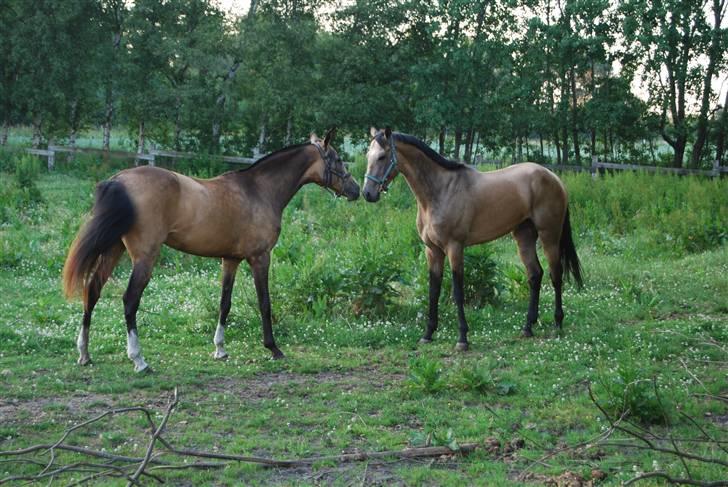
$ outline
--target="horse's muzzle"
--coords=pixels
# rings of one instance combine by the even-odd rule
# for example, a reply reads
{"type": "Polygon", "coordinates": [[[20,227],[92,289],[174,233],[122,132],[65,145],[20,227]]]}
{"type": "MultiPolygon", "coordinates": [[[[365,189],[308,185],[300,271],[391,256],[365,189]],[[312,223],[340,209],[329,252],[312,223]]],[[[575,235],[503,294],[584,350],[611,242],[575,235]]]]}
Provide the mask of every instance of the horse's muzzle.
{"type": "Polygon", "coordinates": [[[344,189],[343,193],[346,197],[348,201],[354,201],[358,199],[360,195],[360,188],[358,184],[352,179],[351,179],[344,184],[344,189]]]}
{"type": "Polygon", "coordinates": [[[378,201],[380,197],[380,193],[377,189],[371,190],[373,189],[366,187],[370,185],[365,185],[365,187],[363,191],[364,197],[364,198],[367,202],[374,203],[378,201]]]}

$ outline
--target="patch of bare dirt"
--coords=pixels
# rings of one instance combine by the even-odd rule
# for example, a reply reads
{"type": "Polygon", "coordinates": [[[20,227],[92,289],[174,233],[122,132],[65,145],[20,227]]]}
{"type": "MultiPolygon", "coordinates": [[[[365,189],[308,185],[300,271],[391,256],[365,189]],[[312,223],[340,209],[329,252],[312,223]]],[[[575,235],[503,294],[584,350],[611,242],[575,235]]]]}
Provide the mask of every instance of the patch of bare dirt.
{"type": "MultiPolygon", "coordinates": [[[[404,374],[385,374],[373,368],[368,368],[337,372],[326,371],[314,374],[299,374],[287,371],[262,373],[249,378],[224,377],[210,381],[200,386],[185,386],[180,388],[184,400],[192,403],[216,393],[228,394],[246,403],[275,398],[288,391],[305,397],[305,387],[326,384],[340,392],[351,392],[381,388],[401,382],[404,378],[404,374]]],[[[79,392],[57,397],[41,397],[30,399],[0,399],[0,423],[8,426],[19,425],[31,425],[62,417],[63,421],[85,419],[113,408],[136,405],[162,410],[166,405],[168,394],[155,391],[140,390],[127,393],[106,394],[79,392]]]]}

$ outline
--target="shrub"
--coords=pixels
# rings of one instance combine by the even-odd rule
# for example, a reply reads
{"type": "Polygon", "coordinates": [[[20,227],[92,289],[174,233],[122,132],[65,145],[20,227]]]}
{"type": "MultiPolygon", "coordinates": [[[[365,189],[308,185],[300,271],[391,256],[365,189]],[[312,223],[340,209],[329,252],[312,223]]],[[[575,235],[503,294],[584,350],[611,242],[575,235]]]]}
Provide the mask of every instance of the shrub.
{"type": "Polygon", "coordinates": [[[443,390],[446,386],[446,382],[442,375],[442,362],[422,356],[410,359],[409,364],[409,373],[406,381],[406,385],[409,389],[429,394],[434,394],[443,390]]]}
{"type": "Polygon", "coordinates": [[[491,371],[493,365],[488,362],[470,366],[466,364],[460,366],[458,371],[452,374],[452,382],[453,386],[463,390],[477,392],[483,394],[496,389],[496,382],[491,371]]]}
{"type": "Polygon", "coordinates": [[[498,272],[497,265],[492,247],[488,245],[479,245],[466,248],[464,255],[464,270],[465,274],[464,283],[464,288],[465,302],[471,305],[481,306],[487,304],[494,304],[498,299],[502,292],[502,288],[500,276],[498,272]]]}
{"type": "Polygon", "coordinates": [[[597,397],[602,396],[604,402],[600,405],[615,419],[623,416],[647,425],[652,424],[667,424],[669,420],[669,412],[672,408],[670,398],[660,391],[654,378],[650,378],[646,372],[630,359],[621,361],[615,370],[605,371],[601,373],[597,380],[597,397]]]}

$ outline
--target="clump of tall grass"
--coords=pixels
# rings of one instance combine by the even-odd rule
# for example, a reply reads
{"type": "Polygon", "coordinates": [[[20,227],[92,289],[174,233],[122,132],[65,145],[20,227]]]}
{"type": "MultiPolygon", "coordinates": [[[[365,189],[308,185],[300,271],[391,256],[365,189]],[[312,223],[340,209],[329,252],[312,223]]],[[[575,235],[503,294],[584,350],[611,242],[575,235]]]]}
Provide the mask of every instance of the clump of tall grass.
{"type": "Polygon", "coordinates": [[[10,161],[12,168],[12,180],[9,184],[5,184],[0,187],[0,221],[5,222],[10,218],[11,213],[43,202],[43,198],[41,193],[36,184],[41,171],[41,164],[35,157],[27,154],[19,154],[11,158],[10,161]]]}
{"type": "Polygon", "coordinates": [[[648,251],[698,252],[721,246],[728,240],[728,181],[716,178],[709,180],[693,177],[683,177],[670,175],[626,172],[599,176],[594,179],[588,174],[565,174],[561,176],[567,186],[572,214],[572,224],[582,237],[593,237],[596,243],[608,247],[614,236],[638,237],[648,251]]]}

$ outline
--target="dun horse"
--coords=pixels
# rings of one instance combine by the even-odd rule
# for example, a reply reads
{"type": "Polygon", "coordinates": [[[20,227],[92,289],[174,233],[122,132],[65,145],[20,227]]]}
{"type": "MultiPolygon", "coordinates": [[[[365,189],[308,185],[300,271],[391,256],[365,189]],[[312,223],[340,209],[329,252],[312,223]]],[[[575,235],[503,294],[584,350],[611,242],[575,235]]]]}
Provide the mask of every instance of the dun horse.
{"type": "Polygon", "coordinates": [[[520,257],[526,268],[530,290],[530,301],[526,323],[523,329],[524,336],[532,336],[532,326],[537,321],[540,288],[543,272],[537,256],[536,242],[540,238],[549,266],[551,280],[555,291],[555,326],[560,329],[563,321],[562,296],[562,276],[565,271],[573,276],[580,287],[582,282],[579,262],[572,238],[565,188],[557,176],[537,164],[525,163],[486,173],[442,157],[423,142],[412,136],[371,128],[372,139],[367,153],[368,165],[363,194],[367,201],[376,202],[395,176],[401,171],[415,196],[418,208],[417,227],[420,237],[426,246],[426,254],[429,270],[429,317],[425,333],[420,342],[429,343],[438,325],[438,306],[445,256],[449,259],[453,278],[453,295],[458,310],[459,328],[458,350],[468,350],[467,336],[468,328],[463,309],[463,251],[465,247],[493,240],[511,232],[517,243],[520,257]]]}
{"type": "Polygon", "coordinates": [[[215,359],[225,358],[224,331],[231,304],[231,294],[236,272],[241,261],[246,260],[251,266],[262,318],[263,342],[275,359],[284,357],[273,338],[268,283],[270,253],[280,235],[282,212],[301,185],[313,182],[355,201],[359,195],[359,188],[330,144],[333,134],[331,130],[322,141],[312,134],[310,143],[287,147],[266,156],[247,169],[229,172],[212,179],[197,179],[159,168],[146,166],[123,171],[98,185],[92,218],[79,232],[69,251],[63,273],[64,291],[70,297],[82,290],[84,310],[82,326],[78,337],[79,365],[90,363],[88,344],[91,315],[104,285],[125,250],[129,253],[133,266],[128,286],[123,296],[125,318],[127,326],[127,353],[138,373],[149,368],[142,355],[137,332],[136,314],[142,294],[151,276],[153,266],[163,244],[187,253],[222,259],[222,291],[218,324],[214,337],[215,359]]]}

